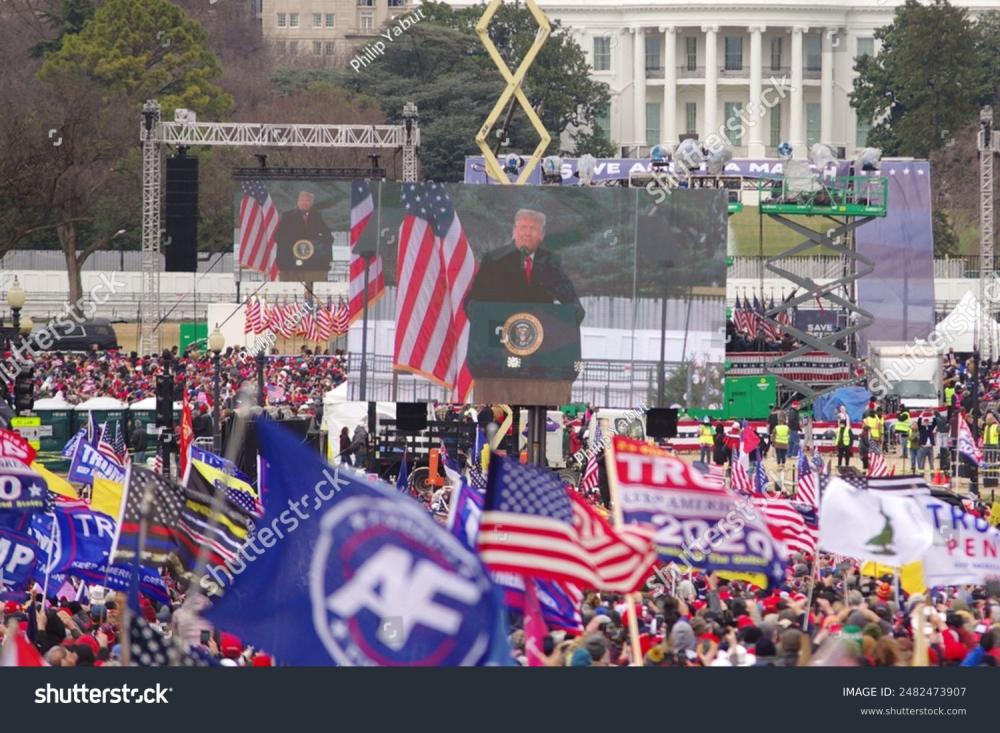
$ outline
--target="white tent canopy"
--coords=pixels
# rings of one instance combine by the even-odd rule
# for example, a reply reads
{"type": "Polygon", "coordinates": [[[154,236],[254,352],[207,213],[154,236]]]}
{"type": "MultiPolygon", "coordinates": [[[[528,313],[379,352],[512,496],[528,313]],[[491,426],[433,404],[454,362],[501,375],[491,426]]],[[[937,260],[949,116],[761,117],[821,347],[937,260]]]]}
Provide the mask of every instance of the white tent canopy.
{"type": "Polygon", "coordinates": [[[1000,324],[991,318],[986,319],[980,306],[978,297],[971,291],[966,291],[958,304],[935,328],[935,345],[942,353],[950,348],[959,353],[974,352],[976,344],[977,321],[981,321],[981,327],[989,329],[987,333],[982,335],[982,342],[992,344],[993,354],[987,354],[985,347],[980,355],[984,358],[990,358],[995,355],[1000,347],[1000,324]]]}

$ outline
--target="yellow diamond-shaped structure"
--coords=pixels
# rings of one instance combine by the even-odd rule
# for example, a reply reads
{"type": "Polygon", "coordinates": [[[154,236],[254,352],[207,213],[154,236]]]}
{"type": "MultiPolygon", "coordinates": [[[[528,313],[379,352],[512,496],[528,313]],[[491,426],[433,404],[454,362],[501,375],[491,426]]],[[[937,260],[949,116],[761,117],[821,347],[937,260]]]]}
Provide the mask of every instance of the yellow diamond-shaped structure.
{"type": "Polygon", "coordinates": [[[534,0],[527,0],[526,5],[539,26],[535,40],[513,74],[488,35],[488,26],[503,0],[491,0],[475,27],[476,34],[506,81],[507,85],[477,134],[476,142],[483,154],[486,170],[493,179],[502,184],[511,183],[486,141],[494,125],[513,96],[526,114],[532,126],[539,135],[540,141],[516,181],[517,185],[525,183],[551,141],[551,137],[521,89],[521,85],[526,74],[550,34],[551,30],[547,17],[534,0]]]}

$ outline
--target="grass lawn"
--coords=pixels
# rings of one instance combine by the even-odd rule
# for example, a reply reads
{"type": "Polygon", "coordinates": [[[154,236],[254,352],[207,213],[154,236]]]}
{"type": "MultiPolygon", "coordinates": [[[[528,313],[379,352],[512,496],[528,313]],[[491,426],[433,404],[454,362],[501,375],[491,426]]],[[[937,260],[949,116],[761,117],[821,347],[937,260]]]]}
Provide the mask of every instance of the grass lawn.
{"type": "MultiPolygon", "coordinates": [[[[758,207],[746,205],[743,210],[729,218],[729,231],[728,254],[732,256],[759,256],[760,252],[758,207]]],[[[770,218],[765,215],[763,232],[764,240],[763,252],[765,256],[775,255],[800,243],[803,239],[799,234],[770,218]]],[[[794,220],[816,231],[826,231],[834,225],[828,218],[818,217],[793,217],[794,220]]],[[[834,253],[824,248],[814,247],[798,254],[803,256],[812,255],[830,255],[834,253]]]]}

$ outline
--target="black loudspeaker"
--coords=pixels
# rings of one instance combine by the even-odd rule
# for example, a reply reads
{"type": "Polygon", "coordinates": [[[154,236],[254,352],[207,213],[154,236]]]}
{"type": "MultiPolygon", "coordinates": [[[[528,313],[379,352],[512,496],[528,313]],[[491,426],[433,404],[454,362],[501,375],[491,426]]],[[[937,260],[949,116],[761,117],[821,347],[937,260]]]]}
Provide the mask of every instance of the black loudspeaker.
{"type": "Polygon", "coordinates": [[[164,210],[165,239],[161,245],[165,258],[165,270],[169,272],[195,272],[197,268],[198,202],[198,158],[179,155],[167,159],[166,166],[164,210]]]}
{"type": "Polygon", "coordinates": [[[646,436],[659,439],[666,438],[673,438],[677,437],[677,409],[669,408],[650,408],[646,414],[646,436]]]}
{"type": "Polygon", "coordinates": [[[398,402],[396,405],[396,426],[398,431],[405,432],[417,432],[427,429],[427,404],[422,402],[398,402]]]}
{"type": "Polygon", "coordinates": [[[166,375],[158,375],[156,378],[156,395],[155,418],[155,426],[169,429],[173,428],[174,381],[172,376],[166,375]]]}

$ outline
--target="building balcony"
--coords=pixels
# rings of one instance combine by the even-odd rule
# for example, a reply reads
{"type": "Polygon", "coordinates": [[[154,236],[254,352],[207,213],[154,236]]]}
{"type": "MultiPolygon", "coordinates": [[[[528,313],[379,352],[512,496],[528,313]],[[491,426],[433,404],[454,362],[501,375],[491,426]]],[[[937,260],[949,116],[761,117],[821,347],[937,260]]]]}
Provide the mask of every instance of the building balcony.
{"type": "Polygon", "coordinates": [[[692,68],[687,65],[680,65],[677,70],[677,79],[704,79],[705,75],[705,66],[699,66],[692,68]]]}
{"type": "Polygon", "coordinates": [[[665,72],[663,67],[646,67],[645,71],[645,75],[647,79],[663,79],[665,76],[665,72]]]}

